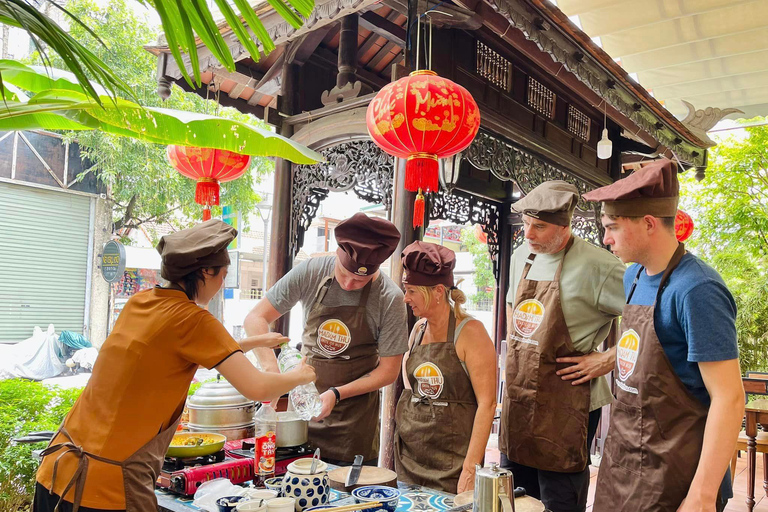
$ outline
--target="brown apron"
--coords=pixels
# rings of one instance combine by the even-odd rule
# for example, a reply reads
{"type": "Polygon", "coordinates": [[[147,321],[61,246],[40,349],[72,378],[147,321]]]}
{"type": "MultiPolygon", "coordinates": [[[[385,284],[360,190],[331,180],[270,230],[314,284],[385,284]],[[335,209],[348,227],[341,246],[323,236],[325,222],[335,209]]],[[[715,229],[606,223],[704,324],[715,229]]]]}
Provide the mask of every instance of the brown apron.
{"type": "Polygon", "coordinates": [[[564,260],[573,243],[572,237],[566,246],[563,258],[552,281],[533,281],[526,278],[536,254],[530,254],[526,262],[516,294],[513,317],[509,319],[505,393],[503,400],[500,433],[500,449],[512,462],[542,470],[573,473],[583,471],[588,463],[587,444],[587,432],[591,386],[585,384],[574,387],[570,381],[565,381],[555,372],[569,365],[557,364],[555,358],[584,355],[575,350],[565,321],[560,301],[560,277],[564,260]]]}
{"type": "Polygon", "coordinates": [[[41,453],[41,457],[51,456],[60,450],[64,450],[57,458],[54,464],[50,492],[54,492],[59,460],[68,453],[73,453],[79,460],[77,469],[61,494],[60,499],[54,510],[58,511],[64,497],[74,486],[74,499],[72,511],[78,512],[86,482],[87,473],[90,459],[122,467],[126,512],[144,512],[157,510],[157,501],[154,492],[156,480],[160,473],[165,455],[177,428],[181,415],[181,406],[175,421],[122,462],[98,456],[84,450],[71,436],[62,424],[57,433],[62,435],[67,439],[63,444],[51,444],[41,453]]]}
{"type": "Polygon", "coordinates": [[[426,328],[426,321],[421,327],[406,363],[406,371],[411,389],[403,389],[396,410],[396,428],[394,440],[394,459],[398,480],[456,494],[458,482],[469,446],[477,408],[477,401],[472,384],[455,350],[455,317],[451,312],[446,341],[442,343],[421,344],[426,328]]]}
{"type": "Polygon", "coordinates": [[[643,267],[639,269],[629,293],[621,323],[622,335],[618,343],[615,374],[616,398],[612,407],[610,425],[598,476],[594,507],[594,511],[675,511],[687,494],[699,462],[708,410],[684,385],[672,367],[656,334],[654,323],[654,311],[666,283],[685,253],[684,245],[680,244],[662,277],[654,306],[629,305],[643,267]]]}
{"type": "MultiPolygon", "coordinates": [[[[312,308],[308,316],[304,330],[302,351],[308,363],[315,368],[317,377],[316,386],[321,394],[330,388],[345,385],[373,371],[379,364],[377,339],[371,330],[366,319],[366,306],[373,280],[369,281],[363,289],[359,304],[355,306],[325,306],[322,302],[334,278],[328,276],[320,286],[312,308]]],[[[359,453],[367,461],[378,457],[380,403],[379,390],[345,399],[338,403],[329,415],[320,422],[309,422],[309,441],[315,447],[321,448],[322,457],[351,463],[359,453]]]]}

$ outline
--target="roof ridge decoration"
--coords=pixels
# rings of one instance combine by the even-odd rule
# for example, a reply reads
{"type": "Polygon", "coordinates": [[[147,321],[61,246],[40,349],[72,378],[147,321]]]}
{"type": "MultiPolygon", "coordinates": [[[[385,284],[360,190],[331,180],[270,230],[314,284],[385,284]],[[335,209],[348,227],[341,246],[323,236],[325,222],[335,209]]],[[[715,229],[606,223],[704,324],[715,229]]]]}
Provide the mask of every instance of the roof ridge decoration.
{"type": "MultiPolygon", "coordinates": [[[[709,144],[701,140],[670,113],[669,117],[673,120],[660,118],[647,104],[654,102],[653,98],[642,98],[646,105],[637,102],[636,95],[625,85],[615,79],[628,80],[604,68],[593,54],[590,60],[578,45],[567,36],[551,29],[553,25],[541,18],[557,8],[540,6],[545,12],[538,13],[523,0],[484,0],[498,13],[505,17],[513,27],[521,31],[525,38],[535,43],[540,50],[550,55],[553,60],[559,63],[612,106],[676,154],[679,158],[700,168],[706,167],[705,151],[709,144]],[[681,129],[672,128],[669,124],[678,124],[681,129]]],[[[554,18],[551,22],[559,26],[563,21],[554,18]]],[[[584,49],[590,52],[595,51],[586,44],[584,49]]],[[[541,0],[528,0],[535,4],[541,4],[541,0]]],[[[657,106],[667,112],[657,101],[657,106]]],[[[566,17],[565,22],[570,23],[566,17]]]]}

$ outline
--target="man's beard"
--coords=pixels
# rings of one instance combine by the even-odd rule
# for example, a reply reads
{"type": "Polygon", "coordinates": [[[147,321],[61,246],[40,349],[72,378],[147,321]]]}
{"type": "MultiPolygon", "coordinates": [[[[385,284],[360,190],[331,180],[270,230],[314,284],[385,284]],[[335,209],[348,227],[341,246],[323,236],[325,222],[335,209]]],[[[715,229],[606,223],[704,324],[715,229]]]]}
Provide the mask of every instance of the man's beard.
{"type": "Polygon", "coordinates": [[[534,248],[529,241],[529,248],[533,254],[553,254],[562,250],[564,244],[569,234],[567,230],[564,230],[563,233],[555,236],[547,243],[539,244],[534,248]]]}

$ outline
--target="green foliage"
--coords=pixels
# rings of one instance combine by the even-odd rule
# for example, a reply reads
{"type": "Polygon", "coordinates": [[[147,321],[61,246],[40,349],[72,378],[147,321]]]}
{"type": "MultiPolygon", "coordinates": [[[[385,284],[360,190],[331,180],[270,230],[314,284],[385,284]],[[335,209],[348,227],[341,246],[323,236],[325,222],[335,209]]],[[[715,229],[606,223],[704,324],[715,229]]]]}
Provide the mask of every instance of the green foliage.
{"type": "MultiPolygon", "coordinates": [[[[195,182],[180,175],[165,159],[165,146],[96,130],[87,132],[70,132],[66,139],[79,141],[82,155],[93,164],[86,172],[95,172],[99,179],[107,185],[110,197],[114,202],[114,231],[127,227],[136,227],[145,222],[171,222],[183,228],[185,224],[176,213],[194,221],[200,218],[202,208],[194,202],[195,182]]],[[[269,130],[265,124],[253,117],[228,108],[217,109],[213,92],[208,102],[194,93],[186,93],[174,85],[170,99],[163,103],[156,91],[156,58],[141,46],[157,40],[158,32],[136,14],[124,0],[112,0],[105,5],[89,0],[69,0],[65,7],[87,26],[95,27],[95,33],[110,47],[109,51],[81,26],[76,25],[71,28],[72,35],[117,72],[130,87],[141,105],[210,114],[218,112],[219,116],[269,130]]],[[[253,183],[274,169],[273,163],[265,158],[254,158],[252,168],[238,180],[222,184],[221,203],[230,205],[247,215],[260,200],[253,190],[253,183]]],[[[53,65],[64,65],[61,61],[54,58],[53,65]]],[[[213,215],[220,215],[220,209],[214,208],[213,215]]]]}
{"type": "Polygon", "coordinates": [[[80,394],[81,389],[46,388],[42,383],[18,379],[0,381],[0,483],[0,510],[15,511],[31,501],[34,490],[34,484],[38,463],[31,456],[32,450],[44,448],[44,444],[23,444],[12,446],[9,440],[37,431],[56,430],[80,394]]]}
{"type": "Polygon", "coordinates": [[[493,273],[493,269],[489,254],[487,245],[479,241],[474,227],[462,229],[461,236],[461,240],[471,254],[474,268],[473,278],[473,282],[478,292],[468,297],[468,301],[476,305],[482,301],[493,299],[493,290],[495,286],[495,279],[493,273]]]}
{"type": "Polygon", "coordinates": [[[695,223],[694,233],[686,244],[692,251],[704,259],[720,273],[734,296],[738,307],[737,327],[742,371],[768,371],[768,303],[765,299],[768,294],[768,194],[768,126],[750,128],[721,142],[710,151],[710,163],[703,181],[697,182],[690,172],[682,175],[681,208],[691,214],[695,223]]]}

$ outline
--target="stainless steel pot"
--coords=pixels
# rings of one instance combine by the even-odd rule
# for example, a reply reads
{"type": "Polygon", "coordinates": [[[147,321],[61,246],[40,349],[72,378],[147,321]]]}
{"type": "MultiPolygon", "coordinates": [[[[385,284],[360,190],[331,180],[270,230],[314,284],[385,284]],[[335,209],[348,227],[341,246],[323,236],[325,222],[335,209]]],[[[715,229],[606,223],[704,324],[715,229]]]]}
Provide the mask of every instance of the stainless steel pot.
{"type": "Polygon", "coordinates": [[[515,512],[513,492],[514,486],[512,473],[505,469],[501,468],[495,463],[491,463],[489,467],[483,467],[478,464],[476,466],[474,495],[473,506],[473,512],[515,512]]]}
{"type": "Polygon", "coordinates": [[[293,411],[277,412],[277,424],[276,441],[277,447],[292,447],[301,445],[307,442],[308,436],[308,422],[300,418],[296,412],[293,411]]]}
{"type": "Polygon", "coordinates": [[[187,406],[189,413],[189,419],[188,428],[194,432],[214,432],[226,435],[228,440],[252,437],[255,431],[254,413],[256,408],[254,402],[246,398],[225,380],[221,379],[215,382],[205,383],[188,399],[187,406]]]}

